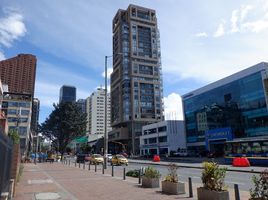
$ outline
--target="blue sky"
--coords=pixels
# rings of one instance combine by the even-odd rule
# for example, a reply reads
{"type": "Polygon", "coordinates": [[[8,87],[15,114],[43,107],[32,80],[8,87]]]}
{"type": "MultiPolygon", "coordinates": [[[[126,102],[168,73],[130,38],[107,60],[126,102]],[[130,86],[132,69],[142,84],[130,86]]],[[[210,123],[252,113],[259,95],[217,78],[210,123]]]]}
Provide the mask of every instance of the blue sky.
{"type": "MultiPolygon", "coordinates": [[[[112,19],[119,8],[126,9],[130,3],[155,9],[157,14],[161,45],[165,108],[167,118],[182,118],[181,105],[181,95],[236,72],[263,61],[268,61],[268,0],[178,0],[137,0],[133,1],[121,0],[51,0],[0,0],[0,60],[15,56],[20,53],[30,53],[36,55],[38,60],[35,92],[35,96],[41,100],[40,122],[44,121],[51,111],[53,102],[58,102],[60,87],[64,84],[77,86],[77,99],[88,97],[94,89],[104,83],[103,73],[104,69],[104,55],[112,55],[112,19]]],[[[107,65],[112,68],[111,59],[107,65]]]]}

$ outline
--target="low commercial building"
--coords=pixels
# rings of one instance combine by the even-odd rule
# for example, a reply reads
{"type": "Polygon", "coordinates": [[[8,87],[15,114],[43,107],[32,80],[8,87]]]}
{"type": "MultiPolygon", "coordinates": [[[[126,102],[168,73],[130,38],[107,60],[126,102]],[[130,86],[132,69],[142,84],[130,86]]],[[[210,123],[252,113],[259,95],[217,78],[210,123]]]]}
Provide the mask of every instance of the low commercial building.
{"type": "Polygon", "coordinates": [[[181,150],[181,148],[185,149],[186,147],[186,142],[184,128],[184,122],[179,120],[165,120],[167,121],[163,121],[156,123],[155,123],[148,125],[142,127],[142,136],[140,136],[140,155],[151,155],[158,154],[162,155],[166,154],[170,155],[171,150],[172,151],[177,151],[179,147],[181,150]]]}
{"type": "Polygon", "coordinates": [[[227,141],[252,140],[268,138],[268,63],[263,62],[234,74],[196,90],[188,93],[182,96],[185,123],[187,147],[189,150],[202,151],[210,151],[222,156],[224,152],[224,145],[227,141]]]}
{"type": "Polygon", "coordinates": [[[14,129],[18,131],[20,138],[20,151],[22,155],[26,155],[29,150],[31,150],[32,143],[33,137],[32,133],[30,129],[31,124],[32,106],[32,96],[29,94],[23,94],[7,92],[4,92],[3,96],[2,109],[6,115],[6,117],[8,120],[8,130],[10,130],[14,129]]]}

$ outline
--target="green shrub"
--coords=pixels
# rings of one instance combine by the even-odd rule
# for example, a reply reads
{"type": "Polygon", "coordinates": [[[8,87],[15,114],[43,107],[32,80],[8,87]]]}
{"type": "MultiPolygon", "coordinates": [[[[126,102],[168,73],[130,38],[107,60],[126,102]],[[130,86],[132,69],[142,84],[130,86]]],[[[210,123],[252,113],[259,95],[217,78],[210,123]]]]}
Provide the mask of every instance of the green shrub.
{"type": "Polygon", "coordinates": [[[252,178],[253,183],[254,185],[254,189],[250,189],[251,200],[252,199],[257,199],[264,200],[268,200],[268,170],[263,170],[265,171],[261,172],[259,176],[254,175],[252,178]]]}
{"type": "Polygon", "coordinates": [[[220,168],[218,164],[214,162],[204,162],[203,165],[204,168],[202,172],[202,181],[204,188],[211,190],[219,191],[223,191],[224,183],[224,179],[226,174],[227,168],[220,168]]]}
{"type": "Polygon", "coordinates": [[[139,170],[135,169],[136,170],[131,170],[126,173],[126,176],[134,177],[138,177],[139,175],[139,170]]]}
{"type": "Polygon", "coordinates": [[[160,172],[154,168],[150,166],[146,167],[148,168],[145,168],[143,176],[147,177],[148,178],[160,178],[161,176],[160,172]]]}
{"type": "Polygon", "coordinates": [[[168,182],[178,183],[178,179],[177,170],[178,168],[176,164],[169,164],[168,168],[169,174],[165,177],[164,181],[170,181],[168,182]]]}

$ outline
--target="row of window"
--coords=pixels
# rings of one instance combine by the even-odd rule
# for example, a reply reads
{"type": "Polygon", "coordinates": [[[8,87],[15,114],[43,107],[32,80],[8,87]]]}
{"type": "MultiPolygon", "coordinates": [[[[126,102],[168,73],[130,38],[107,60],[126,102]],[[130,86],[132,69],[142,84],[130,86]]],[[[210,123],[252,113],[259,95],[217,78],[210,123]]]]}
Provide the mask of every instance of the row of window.
{"type": "MultiPolygon", "coordinates": [[[[157,128],[151,128],[153,129],[148,129],[143,131],[143,133],[144,135],[156,133],[157,132],[157,128]]],[[[158,132],[165,132],[167,130],[166,127],[167,126],[161,126],[163,127],[158,127],[158,132]]]]}
{"type": "MultiPolygon", "coordinates": [[[[144,139],[144,144],[153,144],[157,143],[157,138],[156,137],[154,138],[150,138],[144,139]]],[[[160,143],[167,142],[167,136],[162,136],[158,138],[158,142],[160,143]]]]}

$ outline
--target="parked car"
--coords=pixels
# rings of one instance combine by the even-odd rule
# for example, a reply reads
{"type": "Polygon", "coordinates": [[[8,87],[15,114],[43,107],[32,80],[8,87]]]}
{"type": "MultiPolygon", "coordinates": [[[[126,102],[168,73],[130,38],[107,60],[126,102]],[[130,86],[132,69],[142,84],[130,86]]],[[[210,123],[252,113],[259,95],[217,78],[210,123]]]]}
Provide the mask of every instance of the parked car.
{"type": "Polygon", "coordinates": [[[175,156],[182,157],[187,157],[188,155],[188,153],[186,149],[180,149],[179,151],[174,153],[173,155],[175,156]]]}
{"type": "Polygon", "coordinates": [[[128,165],[128,159],[122,155],[118,154],[119,155],[115,155],[112,157],[111,164],[112,165],[122,165],[123,164],[128,165]]]}
{"type": "Polygon", "coordinates": [[[99,154],[93,154],[90,159],[90,164],[100,164],[101,162],[101,165],[104,161],[103,156],[99,154]]]}

